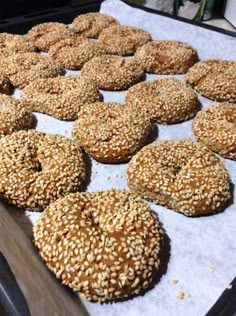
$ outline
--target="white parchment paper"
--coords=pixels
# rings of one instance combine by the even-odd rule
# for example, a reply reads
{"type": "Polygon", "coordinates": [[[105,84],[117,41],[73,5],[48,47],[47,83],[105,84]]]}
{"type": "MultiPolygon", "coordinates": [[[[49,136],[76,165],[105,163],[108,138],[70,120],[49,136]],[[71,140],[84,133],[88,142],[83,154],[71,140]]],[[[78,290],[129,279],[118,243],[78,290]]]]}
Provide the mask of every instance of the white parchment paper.
{"type": "MultiPolygon", "coordinates": [[[[230,282],[236,275],[236,203],[234,202],[222,213],[215,215],[191,219],[160,206],[149,203],[151,207],[158,215],[170,239],[170,255],[167,265],[167,270],[155,287],[144,295],[124,302],[100,305],[83,300],[90,314],[98,316],[189,316],[201,316],[205,314],[230,282]],[[180,301],[177,297],[179,291],[187,291],[191,296],[180,301]],[[176,285],[170,284],[173,279],[179,280],[176,285]]],[[[150,32],[154,39],[174,39],[187,42],[195,47],[198,51],[201,59],[218,58],[236,60],[236,42],[235,38],[188,24],[133,8],[118,0],[107,0],[102,3],[101,12],[109,14],[118,19],[120,23],[140,27],[150,32]]],[[[88,186],[87,191],[95,191],[99,189],[120,188],[128,189],[125,177],[127,164],[115,165],[102,164],[92,161],[92,170],[91,181],[88,186]]],[[[158,140],[190,138],[194,140],[192,132],[192,120],[184,123],[167,126],[158,125],[158,140]]],[[[70,137],[73,122],[64,122],[42,114],[37,114],[38,123],[36,129],[40,131],[61,134],[70,137]]],[[[104,97],[104,101],[114,101],[123,102],[126,92],[107,92],[101,91],[104,97]]],[[[230,174],[232,182],[235,186],[236,180],[236,162],[224,159],[227,168],[230,174]]],[[[34,225],[40,215],[40,213],[26,212],[34,225]]],[[[214,102],[199,96],[203,107],[207,107],[214,102]]],[[[158,79],[165,76],[147,75],[146,80],[158,79]]],[[[79,75],[79,71],[70,71],[66,72],[79,75]]],[[[184,76],[174,76],[180,79],[184,81],[184,76]]],[[[15,95],[19,96],[20,92],[18,90],[15,95]]],[[[236,192],[234,187],[234,197],[236,192]]]]}

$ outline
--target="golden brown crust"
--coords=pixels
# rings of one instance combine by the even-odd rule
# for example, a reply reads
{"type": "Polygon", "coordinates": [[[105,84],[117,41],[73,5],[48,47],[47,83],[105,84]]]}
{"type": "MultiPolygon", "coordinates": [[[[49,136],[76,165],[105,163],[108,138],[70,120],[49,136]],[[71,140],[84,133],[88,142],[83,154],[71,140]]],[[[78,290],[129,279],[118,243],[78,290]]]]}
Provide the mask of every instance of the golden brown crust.
{"type": "Polygon", "coordinates": [[[98,90],[92,82],[74,75],[68,75],[70,76],[42,79],[37,79],[23,89],[21,97],[22,102],[32,111],[44,113],[63,120],[72,120],[76,119],[81,108],[86,104],[99,101],[100,95],[98,90]]]}
{"type": "Polygon", "coordinates": [[[93,58],[85,64],[81,70],[81,76],[89,79],[95,82],[98,87],[105,90],[124,90],[143,79],[144,73],[143,69],[138,62],[134,59],[125,59],[117,56],[107,55],[102,56],[93,58]]]}
{"type": "Polygon", "coordinates": [[[198,56],[197,52],[194,48],[187,44],[182,42],[171,40],[161,40],[157,41],[153,41],[146,44],[139,48],[134,56],[140,61],[146,72],[161,74],[179,74],[186,73],[188,69],[198,61],[198,56]]]}
{"type": "Polygon", "coordinates": [[[224,102],[225,101],[236,103],[236,61],[214,60],[208,60],[199,62],[190,69],[186,75],[186,83],[190,85],[200,93],[205,96],[211,99],[224,102]]]}
{"type": "Polygon", "coordinates": [[[188,87],[182,82],[174,78],[167,78],[158,80],[139,83],[128,89],[126,100],[127,105],[145,110],[151,117],[154,122],[165,124],[170,124],[184,121],[193,117],[197,110],[198,104],[198,100],[196,95],[192,89],[188,87]]]}
{"type": "Polygon", "coordinates": [[[64,73],[62,66],[51,59],[42,55],[32,52],[34,53],[20,53],[16,54],[4,59],[0,60],[0,72],[4,74],[8,77],[10,81],[13,86],[19,88],[23,88],[31,82],[39,78],[48,78],[55,77],[59,75],[64,73]]]}
{"type": "Polygon", "coordinates": [[[34,228],[34,242],[50,270],[54,272],[57,278],[61,279],[63,284],[68,285],[87,299],[101,302],[119,299],[135,294],[139,294],[141,290],[147,289],[152,282],[154,276],[160,265],[163,234],[160,224],[157,218],[151,211],[148,205],[137,196],[124,190],[109,190],[90,193],[79,193],[71,194],[49,205],[34,228]]]}
{"type": "Polygon", "coordinates": [[[116,25],[120,23],[119,22],[111,16],[106,14],[96,13],[86,13],[88,14],[84,14],[80,15],[73,20],[72,27],[76,32],[86,37],[91,38],[98,38],[99,35],[102,30],[112,25],[116,25]]]}
{"type": "Polygon", "coordinates": [[[1,197],[5,199],[10,203],[23,208],[28,208],[35,211],[41,211],[51,202],[71,192],[75,192],[79,190],[81,183],[85,177],[85,166],[82,154],[79,148],[74,142],[59,135],[48,135],[32,130],[27,131],[19,131],[0,139],[0,191],[1,197]]]}
{"type": "Polygon", "coordinates": [[[25,108],[24,104],[23,104],[18,100],[10,96],[4,95],[0,95],[0,137],[7,135],[19,130],[24,129],[28,129],[32,127],[33,123],[33,116],[31,112],[25,108]]]}
{"type": "Polygon", "coordinates": [[[152,40],[151,36],[148,32],[138,28],[129,26],[114,25],[102,31],[99,36],[99,40],[105,45],[109,47],[112,53],[124,56],[129,55],[133,55],[138,48],[143,45],[152,40]]]}
{"type": "Polygon", "coordinates": [[[4,58],[12,55],[13,54],[20,52],[31,52],[35,51],[35,48],[32,43],[28,40],[26,36],[7,33],[0,33],[0,58],[4,58]]]}
{"type": "Polygon", "coordinates": [[[11,86],[10,81],[6,75],[0,73],[0,93],[5,94],[10,94],[10,90],[11,86]]]}
{"type": "Polygon", "coordinates": [[[66,26],[65,24],[56,22],[49,22],[47,23],[42,23],[35,26],[31,28],[28,32],[26,36],[32,42],[34,46],[43,51],[48,51],[52,45],[56,44],[58,41],[75,36],[75,32],[71,29],[66,26]]]}
{"type": "Polygon", "coordinates": [[[105,103],[99,102],[93,104],[84,106],[79,113],[79,119],[74,123],[73,130],[73,136],[86,151],[95,159],[101,162],[111,163],[115,163],[123,161],[128,161],[146,142],[152,127],[149,116],[144,113],[139,111],[131,110],[123,104],[115,103],[105,103]]]}
{"type": "Polygon", "coordinates": [[[132,192],[139,194],[144,198],[151,200],[158,204],[162,205],[188,216],[196,216],[213,213],[222,208],[227,200],[230,198],[230,181],[229,176],[223,162],[221,161],[205,147],[188,140],[170,140],[154,143],[145,147],[133,157],[128,166],[127,175],[128,184],[132,192]]]}
{"type": "Polygon", "coordinates": [[[79,69],[88,61],[94,57],[100,56],[102,55],[111,53],[110,49],[109,49],[104,45],[94,41],[85,39],[82,37],[75,37],[60,41],[54,45],[52,45],[49,51],[49,56],[59,63],[63,65],[66,69],[79,69]]]}
{"type": "Polygon", "coordinates": [[[193,121],[193,131],[198,141],[202,142],[204,144],[210,149],[218,153],[224,157],[236,160],[236,104],[224,103],[220,103],[205,109],[198,113],[196,117],[193,121]]]}

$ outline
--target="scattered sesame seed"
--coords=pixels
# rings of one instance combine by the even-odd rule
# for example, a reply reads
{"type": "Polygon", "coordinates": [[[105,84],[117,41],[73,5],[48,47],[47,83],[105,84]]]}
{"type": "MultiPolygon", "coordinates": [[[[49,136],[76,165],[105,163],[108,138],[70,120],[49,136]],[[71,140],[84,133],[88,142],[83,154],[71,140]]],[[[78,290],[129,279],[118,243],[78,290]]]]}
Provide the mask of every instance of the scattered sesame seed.
{"type": "Polygon", "coordinates": [[[171,284],[175,285],[176,284],[179,282],[178,280],[174,279],[172,281],[171,279],[171,284]]]}
{"type": "Polygon", "coordinates": [[[190,294],[188,292],[184,292],[184,296],[185,298],[189,298],[190,296],[190,294]]]}
{"type": "Polygon", "coordinates": [[[178,293],[177,298],[180,300],[184,299],[185,295],[185,293],[181,291],[181,292],[178,293]]]}

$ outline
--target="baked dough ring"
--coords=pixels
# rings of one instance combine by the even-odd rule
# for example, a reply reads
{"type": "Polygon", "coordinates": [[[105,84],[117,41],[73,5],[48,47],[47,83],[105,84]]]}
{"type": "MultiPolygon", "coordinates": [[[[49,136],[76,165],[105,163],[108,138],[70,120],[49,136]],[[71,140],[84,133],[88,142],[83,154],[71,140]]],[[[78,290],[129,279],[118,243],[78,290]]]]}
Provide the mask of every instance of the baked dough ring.
{"type": "Polygon", "coordinates": [[[201,61],[196,64],[190,68],[186,75],[186,83],[190,85],[201,94],[206,97],[215,100],[224,102],[225,101],[236,103],[236,61],[214,60],[207,60],[205,61],[201,61]]]}
{"type": "Polygon", "coordinates": [[[160,40],[156,41],[153,41],[146,44],[141,47],[136,51],[135,56],[142,65],[146,72],[152,73],[163,74],[179,74],[186,73],[188,69],[198,61],[198,55],[196,50],[191,46],[185,43],[177,41],[171,40],[160,40]]]}
{"type": "Polygon", "coordinates": [[[224,157],[236,160],[236,104],[224,103],[220,103],[205,109],[199,112],[196,117],[193,121],[193,130],[194,134],[198,141],[204,144],[210,149],[218,153],[224,157]]]}
{"type": "Polygon", "coordinates": [[[5,95],[0,95],[0,137],[7,135],[19,130],[24,129],[28,129],[32,127],[33,125],[33,116],[31,112],[27,109],[25,107],[21,102],[13,97],[5,95]]]}
{"type": "Polygon", "coordinates": [[[188,87],[182,82],[174,78],[166,78],[158,80],[142,82],[135,85],[128,89],[128,92],[125,100],[127,104],[135,108],[142,109],[148,113],[153,121],[164,124],[171,124],[180,122],[192,118],[196,113],[198,106],[198,100],[197,96],[192,89],[188,87]]]}
{"type": "Polygon", "coordinates": [[[67,26],[65,24],[56,22],[50,22],[46,23],[42,23],[35,26],[31,28],[28,32],[26,36],[33,44],[36,47],[40,50],[44,51],[48,51],[52,45],[63,39],[75,36],[75,32],[67,26]]]}
{"type": "Polygon", "coordinates": [[[106,103],[98,102],[92,104],[86,105],[82,108],[79,114],[79,119],[74,124],[72,132],[74,139],[78,140],[79,144],[95,159],[101,162],[112,163],[127,161],[143,146],[145,145],[152,128],[150,117],[143,112],[132,110],[124,105],[117,103],[106,103]]]}
{"type": "Polygon", "coordinates": [[[62,66],[54,61],[52,59],[37,53],[31,52],[33,53],[21,53],[15,54],[9,57],[0,60],[0,73],[2,73],[8,77],[12,85],[17,88],[23,88],[31,82],[36,79],[41,78],[48,78],[55,77],[64,73],[62,66]]]}
{"type": "Polygon", "coordinates": [[[107,54],[112,52],[106,46],[97,42],[93,40],[87,40],[78,36],[60,41],[51,47],[49,51],[49,56],[59,63],[63,65],[67,69],[80,69],[86,62],[95,57],[107,54]]]}
{"type": "Polygon", "coordinates": [[[106,90],[124,90],[128,88],[134,84],[142,80],[144,75],[144,71],[138,62],[134,59],[125,59],[118,56],[108,55],[102,55],[104,56],[95,57],[86,63],[81,70],[81,76],[89,79],[95,82],[98,88],[106,90]]]}
{"type": "Polygon", "coordinates": [[[137,196],[124,190],[109,190],[90,193],[78,193],[70,194],[49,205],[42,215],[34,229],[34,241],[42,257],[51,271],[67,285],[89,300],[101,302],[123,298],[138,293],[143,289],[147,289],[152,282],[154,276],[160,265],[163,236],[159,221],[151,211],[148,205],[137,196]]]}
{"type": "Polygon", "coordinates": [[[128,184],[132,192],[138,193],[144,198],[151,200],[158,204],[162,205],[188,216],[195,216],[213,213],[221,209],[230,197],[230,183],[229,176],[223,162],[219,159],[205,147],[188,140],[169,140],[155,143],[145,147],[133,157],[128,166],[127,175],[128,184]]]}
{"type": "Polygon", "coordinates": [[[110,48],[111,53],[120,55],[124,56],[129,55],[133,55],[137,49],[148,42],[152,40],[151,36],[148,32],[138,28],[129,26],[114,25],[102,31],[99,36],[99,41],[110,48]]]}
{"type": "Polygon", "coordinates": [[[24,88],[22,92],[21,99],[22,101],[30,110],[47,114],[59,119],[66,120],[73,120],[77,118],[80,110],[84,105],[99,101],[100,95],[98,90],[93,82],[87,80],[74,75],[68,75],[70,76],[42,79],[37,79],[24,88]]]}
{"type": "Polygon", "coordinates": [[[82,154],[79,148],[74,142],[59,135],[48,135],[32,130],[27,131],[19,131],[0,139],[0,191],[1,197],[10,203],[22,208],[30,209],[34,211],[42,211],[48,204],[56,199],[69,193],[78,191],[82,182],[85,177],[85,166],[82,154]]]}
{"type": "Polygon", "coordinates": [[[35,51],[35,48],[32,43],[28,40],[26,36],[22,35],[13,34],[7,33],[0,33],[0,57],[2,58],[10,56],[13,54],[20,52],[31,52],[35,51]]]}
{"type": "Polygon", "coordinates": [[[120,24],[119,23],[116,19],[109,15],[100,13],[95,13],[91,12],[93,13],[82,14],[77,17],[73,20],[72,27],[76,32],[84,36],[84,37],[93,38],[98,38],[99,35],[102,30],[112,25],[120,24]]]}

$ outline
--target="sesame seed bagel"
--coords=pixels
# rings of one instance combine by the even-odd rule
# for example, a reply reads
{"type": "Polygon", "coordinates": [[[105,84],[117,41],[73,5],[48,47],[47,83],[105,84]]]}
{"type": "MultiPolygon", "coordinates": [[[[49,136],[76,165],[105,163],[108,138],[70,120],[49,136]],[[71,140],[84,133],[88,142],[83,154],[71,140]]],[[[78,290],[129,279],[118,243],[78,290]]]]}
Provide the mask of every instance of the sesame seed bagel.
{"type": "Polygon", "coordinates": [[[138,196],[124,190],[118,190],[114,190],[70,194],[50,204],[44,212],[33,230],[34,236],[34,242],[50,270],[54,272],[57,278],[61,279],[63,284],[67,285],[89,300],[102,302],[120,299],[135,294],[139,294],[142,290],[147,289],[152,282],[156,272],[159,268],[161,260],[161,250],[163,246],[163,233],[160,223],[147,204],[142,201],[138,196]]]}
{"type": "Polygon", "coordinates": [[[45,56],[33,52],[31,53],[19,53],[11,56],[4,59],[0,60],[0,72],[4,74],[8,77],[10,81],[13,86],[19,88],[23,88],[31,82],[36,79],[40,78],[44,78],[55,77],[64,73],[62,66],[51,59],[45,56]]]}
{"type": "Polygon", "coordinates": [[[127,161],[145,144],[152,128],[149,116],[141,111],[134,111],[122,104],[116,103],[105,103],[99,102],[83,106],[79,114],[79,119],[74,124],[72,132],[74,139],[78,140],[79,144],[95,159],[101,162],[112,163],[127,161]]]}
{"type": "Polygon", "coordinates": [[[46,23],[42,23],[35,26],[31,28],[28,32],[26,36],[33,44],[36,47],[40,50],[44,51],[48,51],[50,47],[59,41],[66,38],[73,36],[75,36],[75,32],[67,26],[65,24],[56,22],[50,22],[46,23]]]}
{"type": "Polygon", "coordinates": [[[148,32],[138,28],[129,26],[114,25],[102,31],[99,36],[99,41],[110,48],[112,53],[125,56],[128,55],[133,55],[137,49],[139,47],[143,45],[152,40],[151,36],[148,32]]]}
{"type": "Polygon", "coordinates": [[[236,160],[236,104],[224,103],[216,104],[199,112],[196,117],[193,121],[193,131],[198,141],[204,144],[210,149],[218,153],[224,157],[236,160]]]}
{"type": "Polygon", "coordinates": [[[4,95],[0,95],[0,137],[7,135],[19,130],[24,129],[29,129],[33,124],[33,116],[31,112],[25,108],[23,104],[18,100],[10,96],[4,95]]]}
{"type": "Polygon", "coordinates": [[[153,122],[156,122],[164,124],[170,124],[184,121],[193,117],[197,110],[198,104],[198,100],[196,95],[192,89],[188,87],[182,82],[174,78],[167,78],[158,80],[139,83],[129,88],[126,98],[126,103],[135,108],[139,108],[145,110],[150,116],[153,122]]]}
{"type": "Polygon", "coordinates": [[[70,76],[42,79],[37,79],[31,83],[22,90],[21,99],[25,106],[33,111],[47,114],[59,119],[68,120],[73,120],[77,118],[80,110],[85,104],[99,101],[100,95],[98,90],[93,82],[87,80],[74,75],[68,75],[70,76]]]}
{"type": "Polygon", "coordinates": [[[124,90],[143,79],[144,73],[143,69],[138,62],[134,59],[125,59],[118,56],[106,55],[95,57],[85,63],[81,70],[81,76],[89,79],[95,82],[98,87],[105,90],[124,90]]]}
{"type": "Polygon", "coordinates": [[[32,43],[28,40],[26,36],[19,35],[7,33],[0,33],[0,56],[1,58],[10,56],[15,53],[22,52],[31,52],[35,51],[35,48],[32,43]]]}
{"type": "Polygon", "coordinates": [[[236,103],[236,61],[214,60],[207,60],[199,62],[190,69],[186,75],[186,83],[190,85],[195,89],[201,94],[206,97],[211,99],[224,102],[225,101],[236,103]]]}
{"type": "Polygon", "coordinates": [[[11,85],[9,80],[7,76],[1,73],[0,74],[0,93],[5,94],[10,94],[10,89],[11,85]]]}
{"type": "Polygon", "coordinates": [[[48,55],[68,69],[81,69],[84,63],[88,61],[94,57],[99,56],[110,53],[112,52],[104,45],[100,43],[96,42],[92,40],[86,40],[83,38],[79,36],[60,41],[51,47],[48,55]]]}
{"type": "Polygon", "coordinates": [[[196,216],[213,213],[221,209],[230,197],[230,181],[229,176],[223,162],[220,160],[205,147],[199,144],[194,143],[190,140],[168,140],[154,143],[145,147],[134,156],[129,164],[127,172],[127,180],[131,191],[140,195],[144,198],[174,210],[188,216],[196,216]]]}
{"type": "Polygon", "coordinates": [[[137,50],[135,56],[140,62],[144,68],[146,72],[152,73],[163,74],[179,74],[186,73],[188,69],[198,61],[198,56],[197,52],[194,48],[187,44],[182,42],[171,40],[160,40],[150,42],[144,45],[137,50]]]}
{"type": "Polygon", "coordinates": [[[109,15],[98,13],[89,13],[85,14],[82,14],[77,17],[73,20],[72,27],[76,32],[84,36],[84,37],[93,38],[98,38],[99,35],[102,30],[110,26],[116,24],[114,25],[119,24],[119,22],[111,16],[109,15]]]}
{"type": "Polygon", "coordinates": [[[22,208],[30,209],[34,211],[41,211],[51,202],[71,192],[75,192],[79,190],[81,183],[85,177],[85,166],[80,148],[72,141],[61,136],[57,135],[48,135],[32,130],[27,131],[19,131],[0,139],[0,193],[1,197],[10,203],[22,208]]]}

